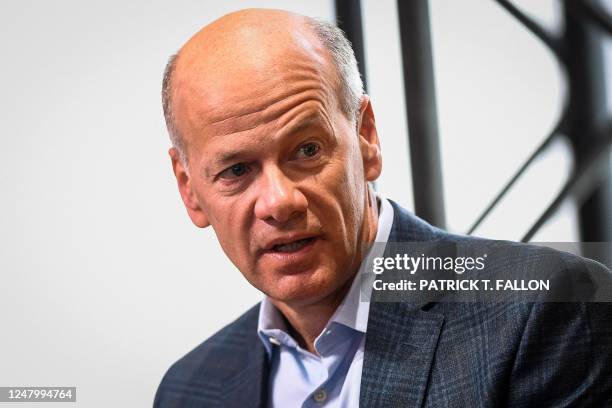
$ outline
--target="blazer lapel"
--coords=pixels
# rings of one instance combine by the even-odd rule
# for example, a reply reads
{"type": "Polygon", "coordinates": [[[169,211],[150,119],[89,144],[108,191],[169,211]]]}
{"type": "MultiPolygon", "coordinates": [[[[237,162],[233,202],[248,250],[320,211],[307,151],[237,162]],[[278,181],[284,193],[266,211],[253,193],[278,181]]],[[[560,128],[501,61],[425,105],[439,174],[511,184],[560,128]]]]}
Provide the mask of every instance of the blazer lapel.
{"type": "Polygon", "coordinates": [[[229,376],[222,385],[221,398],[222,402],[221,406],[230,408],[237,407],[252,407],[263,408],[267,406],[267,393],[269,373],[269,366],[268,357],[261,342],[257,341],[253,346],[249,353],[249,357],[244,366],[238,368],[234,374],[229,376]]]}
{"type": "Polygon", "coordinates": [[[370,307],[370,311],[366,336],[360,396],[360,406],[369,407],[417,407],[422,405],[432,363],[444,319],[442,315],[417,309],[410,304],[402,303],[381,303],[373,302],[370,307]]]}
{"type": "MultiPolygon", "coordinates": [[[[443,315],[422,310],[424,302],[377,302],[374,294],[371,300],[366,336],[360,395],[360,407],[418,407],[423,405],[426,390],[434,356],[444,319],[443,315]]],[[[388,242],[392,243],[436,241],[437,230],[404,210],[391,200],[394,211],[394,219],[388,242]]],[[[394,250],[387,245],[385,256],[395,256],[394,250]]]]}

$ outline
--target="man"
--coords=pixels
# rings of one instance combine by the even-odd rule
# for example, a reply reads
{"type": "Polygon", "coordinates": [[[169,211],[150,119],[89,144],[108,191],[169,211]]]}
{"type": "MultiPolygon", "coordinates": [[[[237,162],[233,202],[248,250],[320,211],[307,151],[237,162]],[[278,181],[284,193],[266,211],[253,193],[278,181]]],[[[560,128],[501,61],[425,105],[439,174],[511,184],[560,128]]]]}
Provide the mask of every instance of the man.
{"type": "Polygon", "coordinates": [[[169,63],[164,80],[163,105],[173,145],[169,152],[181,196],[192,222],[200,228],[212,226],[225,253],[251,284],[266,294],[264,300],[173,365],[163,379],[155,399],[155,407],[259,407],[328,406],[332,407],[465,406],[553,406],[602,404],[610,397],[612,372],[606,359],[612,354],[609,308],[600,305],[533,303],[498,304],[435,302],[360,302],[358,271],[373,243],[415,241],[460,242],[469,238],[456,237],[430,226],[371,190],[369,184],[381,174],[382,160],[371,102],[364,93],[350,45],[334,26],[282,11],[244,10],[224,16],[196,33],[169,63]]]}

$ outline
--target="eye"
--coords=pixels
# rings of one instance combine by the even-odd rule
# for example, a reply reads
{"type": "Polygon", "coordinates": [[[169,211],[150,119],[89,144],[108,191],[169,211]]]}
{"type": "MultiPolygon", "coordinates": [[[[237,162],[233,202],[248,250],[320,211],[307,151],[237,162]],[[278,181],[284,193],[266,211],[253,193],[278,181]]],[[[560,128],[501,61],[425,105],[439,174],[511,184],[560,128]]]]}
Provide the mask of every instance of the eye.
{"type": "Polygon", "coordinates": [[[251,170],[247,164],[243,163],[237,163],[226,169],[221,172],[218,176],[219,178],[230,179],[234,178],[238,178],[249,172],[251,170]]]}
{"type": "Polygon", "coordinates": [[[308,157],[312,157],[316,155],[319,151],[320,150],[320,146],[319,145],[315,143],[310,142],[304,144],[299,147],[297,155],[300,156],[308,157]]]}

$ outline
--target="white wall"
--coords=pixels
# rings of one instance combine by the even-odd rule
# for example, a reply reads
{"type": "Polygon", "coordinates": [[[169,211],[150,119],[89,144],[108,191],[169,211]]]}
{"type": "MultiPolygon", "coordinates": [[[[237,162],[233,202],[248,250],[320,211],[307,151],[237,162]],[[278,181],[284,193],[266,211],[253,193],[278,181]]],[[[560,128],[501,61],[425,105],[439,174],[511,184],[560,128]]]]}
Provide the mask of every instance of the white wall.
{"type": "Polygon", "coordinates": [[[220,251],[211,230],[196,230],[188,219],[177,192],[167,155],[168,143],[160,102],[161,75],[167,58],[201,26],[231,10],[253,5],[290,9],[306,14],[330,18],[333,11],[329,2],[237,1],[104,1],[3,1],[0,5],[1,46],[3,57],[1,69],[2,157],[0,168],[0,270],[3,278],[0,287],[0,385],[51,385],[78,386],[78,407],[150,407],[157,385],[168,365],[259,300],[260,294],[248,285],[220,251]]]}
{"type": "MultiPolygon", "coordinates": [[[[159,381],[168,365],[260,299],[260,294],[246,283],[221,252],[211,230],[197,230],[190,224],[177,194],[166,151],[168,144],[160,103],[161,74],[167,58],[197,29],[228,11],[248,6],[278,7],[325,18],[333,16],[331,1],[163,1],[9,1],[0,2],[0,45],[2,50],[0,110],[3,130],[0,171],[0,271],[3,283],[0,287],[0,385],[78,386],[78,407],[149,406],[159,381]]],[[[452,229],[462,231],[536,142],[548,131],[558,112],[561,95],[558,70],[545,50],[490,1],[433,0],[432,6],[441,137],[449,222],[452,229]]],[[[382,139],[385,167],[379,190],[410,208],[412,203],[396,19],[395,1],[364,2],[370,89],[382,139]]],[[[526,220],[529,206],[520,206],[525,194],[497,219],[502,223],[482,230],[482,234],[518,238],[521,228],[511,231],[517,217],[526,220]]],[[[537,179],[563,175],[567,159],[561,146],[537,179]]],[[[573,227],[568,214],[548,236],[569,238],[573,227]]],[[[531,201],[541,191],[531,183],[524,188],[531,201]]]]}

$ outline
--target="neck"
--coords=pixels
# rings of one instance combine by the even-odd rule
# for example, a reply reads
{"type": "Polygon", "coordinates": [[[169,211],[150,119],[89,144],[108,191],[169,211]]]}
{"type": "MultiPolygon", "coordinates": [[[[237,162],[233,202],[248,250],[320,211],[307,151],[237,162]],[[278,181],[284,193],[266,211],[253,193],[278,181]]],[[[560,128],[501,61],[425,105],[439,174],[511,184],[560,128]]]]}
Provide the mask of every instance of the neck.
{"type": "Polygon", "coordinates": [[[323,330],[329,320],[348,292],[353,279],[349,279],[347,283],[339,290],[334,293],[329,299],[325,299],[309,305],[303,305],[295,306],[282,302],[272,301],[286,319],[289,333],[298,343],[301,347],[309,351],[314,354],[318,354],[315,349],[314,344],[315,340],[323,330]]]}
{"type": "MultiPolygon", "coordinates": [[[[286,319],[288,324],[290,333],[302,348],[306,349],[312,353],[317,354],[314,345],[315,340],[325,327],[331,317],[347,294],[359,269],[358,264],[355,272],[351,278],[340,288],[333,293],[328,297],[311,304],[303,305],[305,304],[294,305],[273,300],[271,301],[283,315],[286,319]]],[[[375,238],[378,227],[378,208],[376,196],[371,188],[368,188],[367,200],[364,217],[365,217],[362,242],[367,242],[369,247],[373,242],[375,238]]],[[[362,252],[360,259],[365,255],[362,252]]]]}

